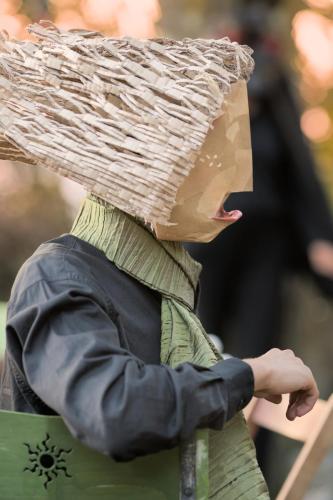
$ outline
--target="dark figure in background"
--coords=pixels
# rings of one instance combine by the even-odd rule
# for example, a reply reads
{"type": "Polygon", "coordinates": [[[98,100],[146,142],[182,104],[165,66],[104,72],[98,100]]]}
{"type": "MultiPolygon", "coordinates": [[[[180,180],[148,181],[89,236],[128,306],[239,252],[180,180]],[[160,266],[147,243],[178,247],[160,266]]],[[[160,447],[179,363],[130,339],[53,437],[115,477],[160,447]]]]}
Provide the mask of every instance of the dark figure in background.
{"type": "Polygon", "coordinates": [[[255,196],[251,193],[232,194],[225,206],[227,211],[236,208],[244,212],[243,218],[209,244],[188,245],[191,254],[203,264],[199,313],[204,326],[208,332],[221,335],[225,350],[236,356],[257,356],[273,346],[279,344],[283,277],[290,269],[307,270],[312,273],[323,291],[333,296],[333,227],[328,205],[316,174],[313,159],[299,126],[299,115],[287,76],[279,61],[277,44],[260,31],[264,23],[259,20],[264,10],[257,10],[253,4],[243,19],[244,28],[240,40],[254,48],[256,70],[249,84],[255,196]]]}

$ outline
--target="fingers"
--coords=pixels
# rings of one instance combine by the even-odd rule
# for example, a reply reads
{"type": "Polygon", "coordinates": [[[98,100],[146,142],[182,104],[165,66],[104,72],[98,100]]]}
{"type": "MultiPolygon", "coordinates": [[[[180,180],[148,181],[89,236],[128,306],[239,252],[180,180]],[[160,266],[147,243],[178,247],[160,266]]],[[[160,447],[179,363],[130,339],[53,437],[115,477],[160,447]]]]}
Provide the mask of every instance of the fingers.
{"type": "Polygon", "coordinates": [[[296,415],[299,417],[303,416],[312,410],[319,397],[319,392],[317,387],[315,384],[315,386],[312,390],[307,392],[303,392],[299,398],[297,399],[296,408],[296,415]]]}
{"type": "Polygon", "coordinates": [[[305,389],[305,390],[300,392],[300,396],[297,399],[297,416],[302,416],[311,411],[319,397],[319,391],[311,370],[308,367],[309,377],[309,385],[305,389]]]}
{"type": "Polygon", "coordinates": [[[312,398],[306,398],[305,401],[298,403],[296,409],[296,415],[297,417],[301,417],[305,415],[309,412],[311,411],[317,400],[317,397],[315,400],[312,396],[312,398]]]}
{"type": "Polygon", "coordinates": [[[296,403],[298,395],[298,392],[293,392],[295,393],[291,393],[289,397],[289,404],[287,409],[286,414],[287,419],[292,421],[296,418],[297,414],[296,407],[296,403]]]}
{"type": "Polygon", "coordinates": [[[304,362],[298,358],[296,358],[302,366],[302,369],[305,377],[306,383],[302,389],[291,394],[290,393],[289,405],[287,410],[286,415],[289,420],[293,420],[297,417],[301,417],[307,414],[312,409],[319,397],[319,393],[318,388],[312,373],[310,369],[302,363],[304,362]]]}
{"type": "Polygon", "coordinates": [[[296,406],[297,408],[296,402],[298,394],[299,393],[292,393],[291,395],[290,393],[289,404],[286,412],[286,416],[288,420],[292,421],[296,418],[297,414],[296,406]]]}
{"type": "Polygon", "coordinates": [[[319,392],[315,383],[314,385],[310,390],[306,391],[298,391],[290,395],[289,405],[286,414],[287,418],[292,421],[297,417],[301,417],[305,415],[312,410],[319,397],[319,392]]]}

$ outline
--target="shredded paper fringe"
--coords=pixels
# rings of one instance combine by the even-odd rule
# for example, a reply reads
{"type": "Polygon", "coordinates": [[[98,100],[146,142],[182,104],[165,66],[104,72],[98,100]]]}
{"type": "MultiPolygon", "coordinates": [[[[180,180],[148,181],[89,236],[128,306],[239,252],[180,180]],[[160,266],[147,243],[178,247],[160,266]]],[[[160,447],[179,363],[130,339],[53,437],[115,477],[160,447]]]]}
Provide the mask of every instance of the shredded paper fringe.
{"type": "Polygon", "coordinates": [[[91,192],[130,214],[139,216],[151,222],[166,223],[173,207],[178,189],[193,166],[213,122],[218,117],[231,84],[241,79],[248,79],[253,69],[251,49],[224,38],[219,40],[189,39],[178,41],[166,39],[138,40],[130,38],[117,39],[106,37],[99,33],[79,30],[61,31],[48,21],[29,26],[28,30],[37,37],[36,42],[11,40],[5,32],[0,33],[0,158],[40,165],[78,182],[91,192]]]}

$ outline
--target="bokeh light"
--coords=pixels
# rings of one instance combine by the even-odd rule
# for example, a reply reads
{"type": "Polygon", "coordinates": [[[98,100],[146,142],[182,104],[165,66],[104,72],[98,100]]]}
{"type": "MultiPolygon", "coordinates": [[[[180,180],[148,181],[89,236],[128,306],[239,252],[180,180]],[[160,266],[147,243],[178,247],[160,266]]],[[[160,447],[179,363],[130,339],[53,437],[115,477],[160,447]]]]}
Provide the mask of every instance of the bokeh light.
{"type": "Polygon", "coordinates": [[[140,0],[140,3],[136,0],[123,0],[121,8],[118,11],[117,18],[119,35],[123,36],[126,32],[131,31],[132,36],[140,38],[148,38],[156,36],[155,24],[160,19],[161,13],[158,1],[156,0],[140,0]]]}
{"type": "Polygon", "coordinates": [[[80,13],[74,10],[70,9],[62,9],[54,15],[54,22],[59,28],[64,30],[77,29],[84,29],[88,28],[88,27],[80,13]]]}
{"type": "Polygon", "coordinates": [[[15,14],[21,9],[22,5],[22,0],[1,0],[0,7],[0,14],[16,15],[15,14]]]}
{"type": "Polygon", "coordinates": [[[80,8],[84,18],[87,23],[91,23],[92,25],[101,26],[107,27],[114,24],[115,22],[118,10],[121,8],[123,3],[122,0],[81,0],[80,8]]]}
{"type": "Polygon", "coordinates": [[[7,31],[10,36],[17,38],[21,38],[26,24],[30,21],[28,17],[23,15],[19,13],[22,6],[22,0],[1,0],[0,5],[0,29],[7,31]]]}
{"type": "MultiPolygon", "coordinates": [[[[159,0],[49,0],[48,5],[49,9],[46,13],[59,28],[67,30],[75,28],[101,31],[108,35],[115,36],[131,36],[141,38],[148,38],[157,36],[156,25],[161,16],[159,0]]],[[[0,29],[6,30],[12,38],[30,38],[24,28],[30,23],[39,19],[31,19],[22,13],[23,0],[0,0],[0,29]]]]}
{"type": "Polygon", "coordinates": [[[328,139],[332,133],[332,122],[330,117],[327,111],[321,106],[317,106],[309,109],[304,112],[301,118],[301,125],[303,133],[311,140],[315,142],[320,142],[328,139]]]}
{"type": "Polygon", "coordinates": [[[293,37],[302,59],[301,69],[302,73],[309,73],[318,84],[327,88],[333,86],[333,21],[325,16],[310,10],[302,10],[297,13],[293,20],[293,37]]]}
{"type": "Polygon", "coordinates": [[[3,29],[8,32],[11,37],[15,37],[15,38],[19,37],[23,27],[22,19],[18,16],[16,16],[5,14],[0,14],[0,23],[1,29],[3,29]]]}

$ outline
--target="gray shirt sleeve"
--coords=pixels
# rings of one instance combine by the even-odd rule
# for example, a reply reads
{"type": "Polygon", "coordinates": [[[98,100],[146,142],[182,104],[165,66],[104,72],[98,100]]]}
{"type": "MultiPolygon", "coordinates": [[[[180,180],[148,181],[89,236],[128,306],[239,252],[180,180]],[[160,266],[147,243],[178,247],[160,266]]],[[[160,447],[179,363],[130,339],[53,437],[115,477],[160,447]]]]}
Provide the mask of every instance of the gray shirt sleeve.
{"type": "Polygon", "coordinates": [[[29,386],[45,404],[62,416],[68,428],[73,435],[87,445],[118,460],[125,460],[175,446],[180,440],[188,438],[196,428],[207,427],[218,429],[250,400],[253,393],[253,376],[250,366],[238,359],[220,362],[210,369],[185,363],[172,370],[169,366],[146,364],[121,346],[116,324],[111,318],[103,301],[89,283],[67,279],[49,282],[42,280],[30,287],[20,296],[19,303],[12,304],[8,313],[8,327],[18,338],[22,346],[22,367],[29,386]]]}

